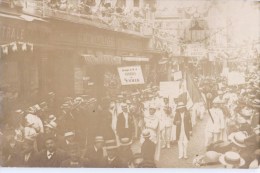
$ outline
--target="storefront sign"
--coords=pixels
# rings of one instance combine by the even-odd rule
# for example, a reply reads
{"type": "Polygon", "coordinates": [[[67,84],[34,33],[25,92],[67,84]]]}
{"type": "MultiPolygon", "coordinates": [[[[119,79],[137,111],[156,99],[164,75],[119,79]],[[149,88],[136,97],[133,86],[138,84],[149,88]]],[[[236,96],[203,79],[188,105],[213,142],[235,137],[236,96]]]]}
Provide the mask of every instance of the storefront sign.
{"type": "Polygon", "coordinates": [[[129,85],[140,84],[144,84],[144,80],[141,67],[139,66],[129,66],[125,67],[118,67],[118,71],[120,78],[122,86],[123,85],[129,85]]]}
{"type": "Polygon", "coordinates": [[[121,63],[121,57],[114,56],[110,55],[106,55],[98,56],[99,57],[92,55],[82,55],[84,58],[86,63],[92,65],[120,65],[121,63]]]}

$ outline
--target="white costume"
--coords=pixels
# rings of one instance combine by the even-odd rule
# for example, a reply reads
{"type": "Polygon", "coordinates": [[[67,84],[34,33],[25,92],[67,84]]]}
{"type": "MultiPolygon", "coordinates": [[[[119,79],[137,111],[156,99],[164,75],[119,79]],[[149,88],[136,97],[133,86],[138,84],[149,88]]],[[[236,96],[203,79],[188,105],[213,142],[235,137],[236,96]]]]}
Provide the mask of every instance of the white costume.
{"type": "Polygon", "coordinates": [[[225,126],[224,114],[221,109],[217,108],[214,108],[210,109],[210,114],[211,112],[212,119],[210,118],[208,121],[206,128],[206,144],[204,145],[208,146],[210,143],[215,142],[222,139],[221,137],[221,133],[225,126]],[[211,120],[213,119],[213,121],[211,120]]]}
{"type": "Polygon", "coordinates": [[[180,134],[178,142],[179,156],[179,158],[183,158],[181,157],[187,158],[187,153],[188,139],[185,133],[184,122],[184,114],[186,113],[181,113],[181,127],[180,134]]]}
{"type": "Polygon", "coordinates": [[[173,111],[172,107],[170,107],[168,103],[167,105],[164,104],[161,108],[160,113],[161,111],[160,127],[161,135],[163,143],[163,149],[167,144],[167,148],[170,148],[171,135],[172,132],[173,120],[174,119],[172,111],[173,111]],[[167,112],[168,111],[170,112],[167,112]]]}
{"type": "Polygon", "coordinates": [[[32,114],[28,114],[25,116],[26,122],[29,124],[27,125],[35,129],[37,133],[43,133],[44,131],[43,124],[41,120],[38,116],[32,114]]]}

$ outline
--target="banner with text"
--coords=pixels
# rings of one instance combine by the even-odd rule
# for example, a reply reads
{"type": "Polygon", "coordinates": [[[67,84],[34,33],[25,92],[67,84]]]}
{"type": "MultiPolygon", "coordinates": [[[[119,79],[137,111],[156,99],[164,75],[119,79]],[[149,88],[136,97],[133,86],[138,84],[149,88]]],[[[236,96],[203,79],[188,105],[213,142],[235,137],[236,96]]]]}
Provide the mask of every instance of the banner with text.
{"type": "Polygon", "coordinates": [[[141,66],[128,66],[124,67],[118,67],[118,71],[120,78],[122,86],[123,85],[129,85],[140,84],[144,84],[144,80],[142,72],[141,66]]]}

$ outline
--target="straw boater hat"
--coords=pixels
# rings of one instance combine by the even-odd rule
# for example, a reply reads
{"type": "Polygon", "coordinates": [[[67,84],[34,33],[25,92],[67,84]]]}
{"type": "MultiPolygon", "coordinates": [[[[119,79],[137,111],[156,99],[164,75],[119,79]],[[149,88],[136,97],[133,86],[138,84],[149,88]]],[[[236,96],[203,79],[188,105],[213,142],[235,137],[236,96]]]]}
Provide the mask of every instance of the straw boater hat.
{"type": "Polygon", "coordinates": [[[98,142],[104,142],[104,140],[103,136],[96,136],[95,139],[96,144],[98,142]]]}
{"type": "Polygon", "coordinates": [[[106,140],[105,143],[105,148],[108,150],[117,149],[118,147],[116,140],[106,140]]]}
{"type": "Polygon", "coordinates": [[[128,138],[121,138],[120,141],[120,145],[123,146],[128,146],[132,144],[132,141],[128,138]]]}
{"type": "Polygon", "coordinates": [[[146,138],[150,138],[151,136],[150,131],[148,129],[144,129],[142,132],[142,137],[146,138]]]}
{"type": "Polygon", "coordinates": [[[246,147],[245,142],[245,140],[248,136],[246,132],[238,131],[240,132],[235,132],[230,134],[228,137],[229,140],[234,144],[238,146],[243,148],[246,147]]]}
{"type": "Polygon", "coordinates": [[[24,114],[24,111],[20,109],[19,109],[15,111],[15,115],[16,114],[20,116],[24,114]]]}
{"type": "Polygon", "coordinates": [[[39,104],[40,108],[44,109],[48,109],[46,108],[48,107],[46,102],[43,102],[39,104]]]}
{"type": "Polygon", "coordinates": [[[244,165],[245,164],[245,160],[242,158],[241,157],[238,153],[230,151],[228,152],[227,152],[219,157],[219,159],[220,163],[226,166],[238,166],[240,167],[244,165]]]}
{"type": "Polygon", "coordinates": [[[48,116],[49,120],[54,121],[57,119],[56,116],[55,117],[52,113],[50,116],[49,114],[49,118],[48,116]]]}
{"type": "Polygon", "coordinates": [[[64,101],[72,101],[74,99],[71,97],[66,97],[65,96],[64,101]]]}
{"type": "Polygon", "coordinates": [[[80,103],[84,101],[85,100],[81,97],[76,97],[74,100],[74,102],[79,102],[80,103]]]}
{"type": "Polygon", "coordinates": [[[183,102],[179,102],[177,105],[176,109],[186,108],[184,107],[186,107],[184,103],[183,102]]]}
{"type": "Polygon", "coordinates": [[[51,129],[55,129],[57,127],[57,123],[56,123],[53,121],[50,122],[44,125],[44,127],[47,127],[51,129]]]}
{"type": "Polygon", "coordinates": [[[70,109],[71,107],[72,106],[66,103],[65,103],[61,105],[61,109],[70,109]]]}
{"type": "Polygon", "coordinates": [[[95,98],[91,98],[87,101],[88,103],[89,104],[97,102],[97,99],[95,98]]]}
{"type": "Polygon", "coordinates": [[[51,97],[54,97],[55,95],[55,93],[54,92],[50,92],[47,94],[51,97]]]}
{"type": "Polygon", "coordinates": [[[75,134],[76,133],[70,131],[65,133],[64,132],[64,137],[74,136],[75,134]]]}

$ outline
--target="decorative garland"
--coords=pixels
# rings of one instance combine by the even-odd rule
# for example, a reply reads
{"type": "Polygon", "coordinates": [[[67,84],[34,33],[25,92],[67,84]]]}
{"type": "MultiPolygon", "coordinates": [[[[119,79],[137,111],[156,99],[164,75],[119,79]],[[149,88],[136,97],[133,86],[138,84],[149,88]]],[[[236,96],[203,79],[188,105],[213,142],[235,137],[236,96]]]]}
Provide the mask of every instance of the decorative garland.
{"type": "Polygon", "coordinates": [[[1,54],[5,55],[9,55],[8,54],[10,51],[15,52],[20,50],[24,52],[25,51],[31,51],[32,53],[33,49],[33,43],[19,42],[10,42],[12,43],[0,45],[0,50],[1,54]]]}

